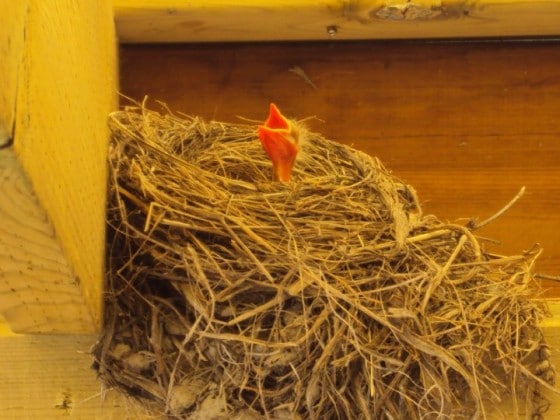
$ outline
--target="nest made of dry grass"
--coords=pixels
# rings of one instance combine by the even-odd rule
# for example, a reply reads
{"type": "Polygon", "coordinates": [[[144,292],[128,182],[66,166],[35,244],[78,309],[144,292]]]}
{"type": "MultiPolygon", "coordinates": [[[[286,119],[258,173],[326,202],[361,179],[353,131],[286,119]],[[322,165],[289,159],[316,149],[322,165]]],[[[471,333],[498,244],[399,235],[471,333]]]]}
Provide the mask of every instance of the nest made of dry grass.
{"type": "Polygon", "coordinates": [[[256,137],[256,126],[203,121],[195,117],[175,115],[164,107],[159,113],[137,104],[111,115],[109,236],[110,240],[107,316],[104,332],[94,350],[96,366],[104,382],[150,404],[155,413],[187,418],[210,418],[222,416],[243,418],[392,419],[484,417],[487,405],[505,397],[528,404],[526,411],[538,418],[547,406],[538,389],[554,383],[549,351],[538,324],[547,311],[545,305],[530,298],[537,288],[531,273],[538,249],[515,256],[490,255],[473,233],[474,222],[466,226],[442,222],[435,217],[423,215],[414,190],[387,171],[378,159],[310,133],[290,184],[271,182],[271,166],[256,137]]]}

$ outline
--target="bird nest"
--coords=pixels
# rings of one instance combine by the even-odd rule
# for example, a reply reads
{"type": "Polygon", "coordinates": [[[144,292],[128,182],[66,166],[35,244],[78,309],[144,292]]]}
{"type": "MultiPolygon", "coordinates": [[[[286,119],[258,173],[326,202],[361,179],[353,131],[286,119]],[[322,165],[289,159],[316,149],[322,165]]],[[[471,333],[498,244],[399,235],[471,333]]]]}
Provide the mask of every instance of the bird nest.
{"type": "Polygon", "coordinates": [[[538,289],[531,273],[538,249],[514,256],[491,255],[475,235],[476,221],[461,225],[444,222],[431,215],[423,215],[414,190],[385,169],[380,160],[309,132],[289,183],[271,182],[270,163],[257,138],[255,125],[207,122],[195,117],[175,115],[163,106],[159,113],[136,104],[111,115],[108,290],[104,331],[93,351],[97,371],[105,383],[145,402],[157,413],[184,418],[220,418],[224,416],[251,419],[364,419],[484,417],[488,406],[510,397],[521,411],[539,417],[547,405],[539,389],[553,385],[554,373],[539,322],[548,313],[545,305],[531,298],[538,289]]]}

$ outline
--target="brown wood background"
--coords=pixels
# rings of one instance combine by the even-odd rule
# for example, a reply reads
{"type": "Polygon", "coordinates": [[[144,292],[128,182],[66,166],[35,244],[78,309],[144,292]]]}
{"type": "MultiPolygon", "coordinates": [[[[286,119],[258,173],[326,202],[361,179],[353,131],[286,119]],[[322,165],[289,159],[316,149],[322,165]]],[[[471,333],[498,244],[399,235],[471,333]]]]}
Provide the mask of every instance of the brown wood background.
{"type": "MultiPolygon", "coordinates": [[[[328,138],[349,144],[378,157],[397,175],[417,190],[425,213],[432,213],[445,220],[458,221],[473,217],[485,219],[505,205],[525,185],[527,189],[525,197],[503,216],[477,233],[501,241],[500,245],[490,246],[493,251],[504,254],[519,253],[538,242],[545,248],[537,267],[537,272],[560,276],[560,42],[326,42],[322,43],[203,44],[185,45],[121,45],[121,92],[136,99],[146,96],[166,102],[174,110],[222,121],[238,121],[236,115],[260,121],[266,119],[269,101],[274,101],[286,115],[300,118],[316,116],[307,126],[328,138]],[[289,69],[295,66],[302,68],[316,88],[289,69]]],[[[543,281],[548,296],[560,296],[560,282],[543,281]]]]}

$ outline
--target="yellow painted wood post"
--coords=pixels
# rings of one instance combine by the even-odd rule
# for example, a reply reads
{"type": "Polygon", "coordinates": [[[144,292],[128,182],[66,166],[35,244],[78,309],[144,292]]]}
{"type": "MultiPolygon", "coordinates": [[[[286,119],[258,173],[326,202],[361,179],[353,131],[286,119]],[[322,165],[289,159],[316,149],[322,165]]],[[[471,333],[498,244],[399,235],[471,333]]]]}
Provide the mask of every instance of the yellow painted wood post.
{"type": "Polygon", "coordinates": [[[15,2],[10,2],[2,11],[2,23],[0,26],[0,96],[0,147],[7,144],[12,140],[15,117],[15,112],[17,85],[17,78],[19,73],[22,60],[24,36],[24,25],[27,8],[27,0],[22,0],[15,2]]]}
{"type": "Polygon", "coordinates": [[[106,162],[108,139],[107,115],[117,107],[117,48],[111,0],[88,2],[68,0],[21,0],[17,2],[6,2],[3,12],[10,16],[17,16],[19,20],[0,33],[1,50],[0,71],[11,75],[8,88],[11,97],[1,103],[0,126],[9,129],[15,115],[14,149],[4,150],[0,160],[0,217],[5,228],[0,241],[0,311],[13,330],[21,332],[94,332],[101,326],[105,243],[106,162]],[[13,99],[17,90],[15,106],[13,99]]]}

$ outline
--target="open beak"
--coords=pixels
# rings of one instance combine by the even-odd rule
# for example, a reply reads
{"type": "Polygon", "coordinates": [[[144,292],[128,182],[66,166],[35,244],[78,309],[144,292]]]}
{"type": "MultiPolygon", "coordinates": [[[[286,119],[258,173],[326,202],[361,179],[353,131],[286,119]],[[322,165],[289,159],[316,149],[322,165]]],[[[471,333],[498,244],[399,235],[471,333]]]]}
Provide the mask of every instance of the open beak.
{"type": "Polygon", "coordinates": [[[271,102],[269,115],[264,124],[258,127],[258,136],[266,153],[272,161],[273,171],[273,181],[289,182],[291,177],[291,173],[299,150],[298,145],[298,134],[289,120],[283,116],[275,105],[271,102]]]}

